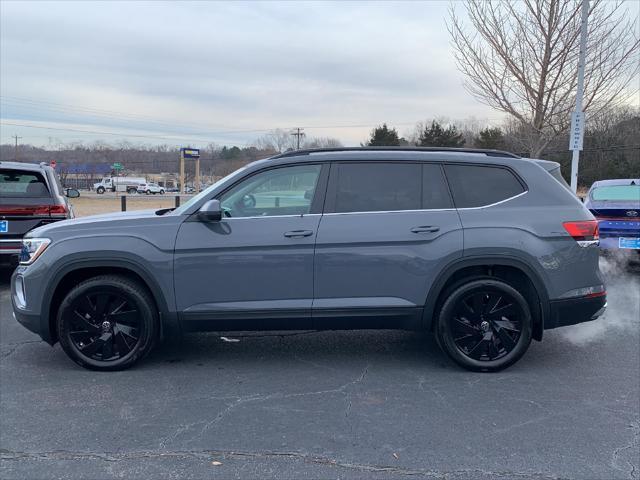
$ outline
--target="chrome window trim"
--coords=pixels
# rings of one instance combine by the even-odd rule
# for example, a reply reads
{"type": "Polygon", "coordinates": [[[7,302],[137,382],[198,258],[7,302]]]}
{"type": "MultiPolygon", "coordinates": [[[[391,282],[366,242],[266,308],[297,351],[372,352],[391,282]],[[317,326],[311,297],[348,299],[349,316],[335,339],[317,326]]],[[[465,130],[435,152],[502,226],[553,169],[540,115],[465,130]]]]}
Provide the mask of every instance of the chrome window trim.
{"type": "Polygon", "coordinates": [[[504,203],[524,195],[528,193],[528,189],[518,194],[513,196],[497,202],[491,204],[475,207],[466,207],[458,208],[458,210],[472,210],[488,208],[504,203]]]}
{"type": "Polygon", "coordinates": [[[528,190],[508,198],[491,204],[475,207],[450,208],[438,209],[418,209],[404,210],[382,211],[369,211],[347,212],[338,212],[324,213],[324,215],[342,215],[365,214],[392,213],[403,212],[407,213],[430,212],[452,211],[461,210],[474,210],[487,208],[504,203],[519,197],[528,193],[528,190]]]}
{"type": "Polygon", "coordinates": [[[317,214],[303,214],[281,215],[263,215],[259,216],[237,217],[224,217],[220,220],[222,221],[235,220],[256,219],[283,218],[287,218],[296,217],[300,218],[309,217],[321,216],[323,214],[317,214]]]}
{"type": "Polygon", "coordinates": [[[399,213],[411,213],[428,212],[451,211],[455,211],[455,208],[448,208],[444,209],[423,209],[403,210],[381,211],[369,211],[347,212],[338,212],[324,213],[325,216],[352,215],[357,214],[376,214],[399,213]]]}
{"type": "Polygon", "coordinates": [[[265,218],[303,217],[316,216],[324,215],[325,216],[350,215],[359,214],[382,214],[403,212],[406,213],[433,212],[438,212],[462,210],[473,210],[489,208],[509,201],[529,193],[527,190],[516,195],[494,203],[486,205],[475,207],[450,208],[436,209],[415,209],[403,210],[381,211],[366,211],[344,212],[334,212],[319,214],[286,215],[259,216],[243,217],[226,217],[222,220],[229,220],[265,218]]]}

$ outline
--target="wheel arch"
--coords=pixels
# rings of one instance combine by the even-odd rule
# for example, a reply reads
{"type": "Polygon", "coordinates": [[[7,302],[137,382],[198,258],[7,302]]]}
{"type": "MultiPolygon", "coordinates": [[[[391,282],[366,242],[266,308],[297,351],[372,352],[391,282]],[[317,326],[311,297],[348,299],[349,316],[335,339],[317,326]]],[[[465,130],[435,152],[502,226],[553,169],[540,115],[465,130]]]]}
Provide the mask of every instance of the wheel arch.
{"type": "Polygon", "coordinates": [[[41,309],[42,314],[41,319],[43,323],[41,331],[48,332],[47,342],[53,345],[58,341],[55,325],[58,309],[66,293],[81,281],[98,275],[111,274],[121,275],[136,281],[147,289],[154,301],[159,314],[160,326],[160,337],[164,336],[167,330],[178,332],[178,324],[176,316],[169,311],[167,302],[158,283],[150,273],[146,270],[144,266],[130,259],[90,259],[92,260],[77,261],[66,264],[54,274],[44,297],[41,309]]]}
{"type": "Polygon", "coordinates": [[[518,276],[529,281],[532,291],[528,293],[527,298],[531,303],[537,303],[534,313],[533,338],[541,341],[544,328],[544,324],[550,313],[548,292],[540,275],[536,270],[524,261],[516,257],[494,256],[486,257],[466,257],[449,264],[437,277],[428,293],[425,303],[423,315],[423,325],[425,329],[431,331],[435,323],[433,320],[436,316],[444,294],[450,286],[466,277],[475,276],[490,276],[509,282],[507,283],[517,282],[518,276]],[[535,302],[534,293],[537,298],[537,302],[535,302]]]}

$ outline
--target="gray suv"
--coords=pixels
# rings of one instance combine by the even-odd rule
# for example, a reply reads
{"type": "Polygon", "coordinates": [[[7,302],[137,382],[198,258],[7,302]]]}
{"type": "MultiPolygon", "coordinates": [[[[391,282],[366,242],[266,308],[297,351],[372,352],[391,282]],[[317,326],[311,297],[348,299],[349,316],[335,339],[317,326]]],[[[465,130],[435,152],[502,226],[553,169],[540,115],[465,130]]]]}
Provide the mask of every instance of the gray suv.
{"type": "Polygon", "coordinates": [[[208,188],[178,208],[102,215],[55,223],[29,232],[24,240],[20,265],[12,276],[12,302],[16,319],[51,344],[59,341],[65,352],[81,366],[101,371],[127,368],[147,354],[158,340],[191,331],[389,329],[432,330],[441,348],[458,364],[471,370],[494,371],[510,366],[524,354],[532,339],[542,340],[543,330],[596,319],[606,307],[606,292],[598,266],[598,229],[593,216],[559,179],[558,163],[527,159],[499,151],[437,149],[346,148],[290,152],[247,165],[208,188]]]}

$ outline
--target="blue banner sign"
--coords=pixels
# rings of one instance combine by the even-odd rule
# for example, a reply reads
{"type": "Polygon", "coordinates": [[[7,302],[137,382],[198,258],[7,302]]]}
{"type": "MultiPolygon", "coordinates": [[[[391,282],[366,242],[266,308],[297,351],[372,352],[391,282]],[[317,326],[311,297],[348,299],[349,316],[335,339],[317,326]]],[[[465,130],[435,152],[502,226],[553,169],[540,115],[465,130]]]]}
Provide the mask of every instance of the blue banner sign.
{"type": "Polygon", "coordinates": [[[196,159],[200,158],[200,153],[199,149],[187,148],[181,148],[181,153],[185,159],[196,159]]]}

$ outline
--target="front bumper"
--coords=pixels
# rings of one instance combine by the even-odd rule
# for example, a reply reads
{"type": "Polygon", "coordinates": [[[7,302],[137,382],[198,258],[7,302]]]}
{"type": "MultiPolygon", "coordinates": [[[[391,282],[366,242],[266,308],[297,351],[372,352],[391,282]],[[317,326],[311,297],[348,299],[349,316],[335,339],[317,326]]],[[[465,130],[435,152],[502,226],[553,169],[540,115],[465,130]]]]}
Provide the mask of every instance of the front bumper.
{"type": "Polygon", "coordinates": [[[552,300],[550,303],[550,313],[549,317],[545,322],[544,329],[550,329],[577,324],[594,320],[603,314],[607,306],[606,295],[594,297],[582,297],[558,300],[552,300]]]}
{"type": "Polygon", "coordinates": [[[19,266],[13,274],[11,280],[11,300],[14,318],[22,325],[30,331],[40,336],[45,341],[50,344],[54,343],[51,332],[49,328],[48,318],[44,317],[39,313],[27,308],[21,308],[18,304],[17,300],[16,283],[17,277],[21,275],[24,270],[19,266]]]}

